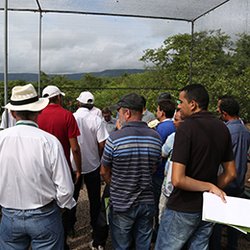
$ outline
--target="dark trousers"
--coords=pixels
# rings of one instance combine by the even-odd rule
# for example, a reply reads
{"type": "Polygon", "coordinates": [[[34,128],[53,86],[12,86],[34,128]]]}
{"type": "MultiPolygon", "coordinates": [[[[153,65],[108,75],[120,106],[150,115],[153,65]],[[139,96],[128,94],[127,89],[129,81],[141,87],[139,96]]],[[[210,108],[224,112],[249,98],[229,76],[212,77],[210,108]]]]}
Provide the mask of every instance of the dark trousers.
{"type": "MultiPolygon", "coordinates": [[[[95,228],[95,227],[98,216],[100,212],[100,208],[101,202],[100,203],[101,198],[100,194],[101,190],[100,167],[98,168],[92,172],[85,174],[83,174],[81,179],[75,186],[75,188],[74,197],[76,201],[78,200],[80,191],[82,184],[83,179],[86,186],[87,191],[88,195],[90,210],[90,223],[94,232],[95,228]]],[[[73,228],[76,221],[76,207],[74,207],[74,208],[70,210],[70,218],[71,228],[73,228]]]]}
{"type": "Polygon", "coordinates": [[[159,203],[161,192],[163,180],[164,178],[155,174],[154,174],[152,179],[153,183],[153,188],[155,204],[155,209],[156,211],[154,219],[154,226],[153,231],[152,242],[155,242],[157,237],[157,234],[159,226],[159,218],[158,220],[159,214],[159,203]]]}
{"type": "MultiPolygon", "coordinates": [[[[221,250],[222,248],[221,244],[222,232],[223,228],[227,229],[226,230],[226,238],[227,242],[226,249],[231,250],[237,250],[238,248],[238,237],[240,233],[239,231],[231,227],[219,224],[215,224],[212,235],[211,234],[209,245],[209,249],[212,250],[221,250]]],[[[224,190],[229,196],[244,198],[243,194],[244,192],[244,190],[238,189],[230,189],[228,188],[224,190]]]]}

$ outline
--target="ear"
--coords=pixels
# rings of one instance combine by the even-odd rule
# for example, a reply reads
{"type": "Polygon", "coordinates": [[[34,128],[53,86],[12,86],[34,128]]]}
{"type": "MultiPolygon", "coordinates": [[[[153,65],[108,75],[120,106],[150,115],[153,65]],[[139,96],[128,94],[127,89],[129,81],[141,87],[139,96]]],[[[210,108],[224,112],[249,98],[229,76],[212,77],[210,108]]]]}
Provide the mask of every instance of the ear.
{"type": "Polygon", "coordinates": [[[128,120],[131,116],[132,115],[131,110],[127,109],[125,115],[125,119],[128,120]]]}
{"type": "Polygon", "coordinates": [[[196,101],[192,100],[191,100],[189,104],[190,106],[191,111],[196,111],[199,107],[196,101]]]}
{"type": "Polygon", "coordinates": [[[10,111],[12,116],[16,119],[16,111],[10,111]]]}

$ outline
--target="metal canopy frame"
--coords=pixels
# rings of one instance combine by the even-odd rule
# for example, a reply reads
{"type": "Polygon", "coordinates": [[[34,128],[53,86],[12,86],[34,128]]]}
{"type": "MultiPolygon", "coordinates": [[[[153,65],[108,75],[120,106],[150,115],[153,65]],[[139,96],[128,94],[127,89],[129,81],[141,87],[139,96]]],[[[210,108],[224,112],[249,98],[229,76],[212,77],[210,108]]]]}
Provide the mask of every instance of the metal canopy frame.
{"type": "MultiPolygon", "coordinates": [[[[64,10],[44,8],[43,9],[42,4],[43,0],[32,0],[35,2],[36,8],[12,8],[8,7],[9,0],[0,0],[5,2],[4,6],[0,7],[0,11],[4,11],[4,26],[5,24],[4,33],[4,100],[6,105],[8,101],[8,12],[35,12],[39,13],[40,17],[38,32],[39,39],[39,43],[38,48],[39,48],[38,55],[38,94],[40,94],[40,88],[41,62],[42,28],[42,16],[47,13],[66,14],[89,15],[105,16],[128,17],[139,18],[156,19],[160,19],[178,21],[185,21],[191,23],[191,34],[193,38],[194,30],[194,25],[196,21],[205,15],[214,10],[220,7],[231,0],[222,0],[214,1],[218,3],[213,5],[212,5],[203,12],[197,12],[197,14],[191,18],[180,16],[173,17],[169,15],[151,15],[140,13],[133,13],[129,12],[122,13],[122,11],[118,12],[102,12],[94,11],[72,10],[64,10]]],[[[190,49],[190,82],[192,82],[192,68],[193,56],[192,58],[193,50],[193,39],[190,49]]],[[[162,1],[154,0],[148,0],[153,7],[153,5],[161,4],[162,6],[163,2],[162,1]]],[[[106,0],[106,2],[114,4],[119,3],[119,1],[106,0]]],[[[180,1],[174,0],[174,4],[178,6],[180,1]]],[[[205,0],[203,2],[207,4],[209,3],[205,0]]],[[[134,3],[130,0],[131,5],[134,3]]],[[[122,4],[122,0],[120,0],[120,4],[122,4]]],[[[192,8],[191,5],[187,7],[192,8]]],[[[198,2],[202,2],[201,0],[198,2]]],[[[63,0],[60,1],[63,2],[63,0]]]]}

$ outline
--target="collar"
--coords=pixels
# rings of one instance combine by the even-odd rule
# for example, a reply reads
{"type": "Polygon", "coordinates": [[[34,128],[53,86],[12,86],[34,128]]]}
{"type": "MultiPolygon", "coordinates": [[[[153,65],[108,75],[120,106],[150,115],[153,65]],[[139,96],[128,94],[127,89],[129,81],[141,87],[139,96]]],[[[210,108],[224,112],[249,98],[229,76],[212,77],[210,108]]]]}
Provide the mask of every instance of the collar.
{"type": "Polygon", "coordinates": [[[91,111],[87,108],[83,107],[79,107],[77,110],[77,112],[89,112],[91,111]]]}
{"type": "Polygon", "coordinates": [[[227,125],[232,124],[242,124],[242,121],[239,119],[233,119],[235,120],[230,120],[224,123],[227,125]]]}
{"type": "Polygon", "coordinates": [[[37,123],[34,122],[30,120],[20,120],[16,122],[16,125],[24,125],[36,127],[38,128],[38,127],[37,123]]]}
{"type": "Polygon", "coordinates": [[[142,121],[130,121],[132,122],[128,122],[122,126],[122,129],[126,127],[148,127],[146,123],[142,121]]]}
{"type": "Polygon", "coordinates": [[[173,118],[167,118],[162,121],[160,123],[167,121],[173,121],[173,118]]]}

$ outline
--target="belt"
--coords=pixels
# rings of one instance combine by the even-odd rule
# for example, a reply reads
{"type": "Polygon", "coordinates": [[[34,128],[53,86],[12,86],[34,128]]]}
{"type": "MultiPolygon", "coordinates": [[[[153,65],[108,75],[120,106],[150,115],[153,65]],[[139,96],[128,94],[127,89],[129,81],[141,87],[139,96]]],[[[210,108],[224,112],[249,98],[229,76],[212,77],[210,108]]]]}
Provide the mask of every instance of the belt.
{"type": "Polygon", "coordinates": [[[52,200],[52,201],[45,205],[37,209],[40,209],[42,211],[52,208],[56,203],[55,200],[52,200]]]}

